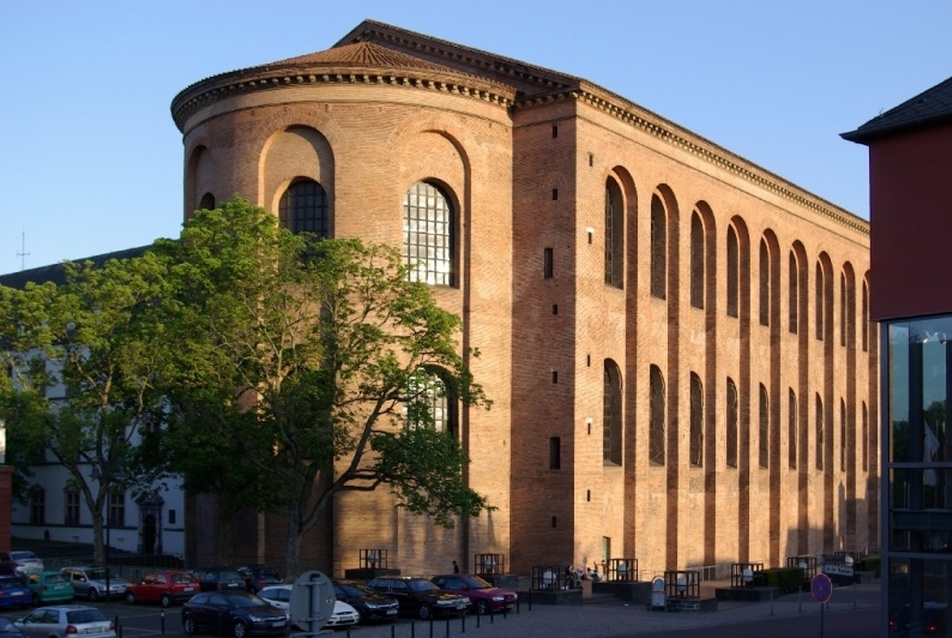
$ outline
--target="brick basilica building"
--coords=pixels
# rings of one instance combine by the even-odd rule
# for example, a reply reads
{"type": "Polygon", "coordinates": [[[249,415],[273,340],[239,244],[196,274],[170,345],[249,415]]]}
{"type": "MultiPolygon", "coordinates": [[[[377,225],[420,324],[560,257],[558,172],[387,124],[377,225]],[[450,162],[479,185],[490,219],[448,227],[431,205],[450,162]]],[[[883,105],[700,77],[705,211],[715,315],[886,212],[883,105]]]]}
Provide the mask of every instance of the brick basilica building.
{"type": "MultiPolygon", "coordinates": [[[[443,425],[457,434],[471,462],[465,479],[497,508],[450,530],[395,509],[388,491],[338,496],[324,526],[304,538],[302,564],[338,575],[357,564],[361,548],[386,548],[390,566],[407,574],[444,572],[456,559],[466,572],[478,554],[502,554],[508,572],[526,574],[534,564],[599,565],[614,558],[637,558],[645,579],[669,569],[709,568],[719,576],[735,561],[784,566],[787,557],[878,548],[878,335],[869,321],[869,223],[609,90],[573,76],[372,21],[365,21],[327,50],[196,81],[174,98],[171,111],[184,139],[184,213],[239,195],[275,213],[287,227],[402,246],[420,279],[429,282],[439,303],[463,317],[462,348],[477,347],[482,355],[468,363],[493,404],[490,410],[446,406],[443,425]]],[[[248,513],[240,519],[239,558],[279,563],[283,557],[284,521],[248,513]]],[[[187,557],[192,563],[214,555],[215,537],[206,531],[213,502],[196,497],[187,509],[187,557]]]]}

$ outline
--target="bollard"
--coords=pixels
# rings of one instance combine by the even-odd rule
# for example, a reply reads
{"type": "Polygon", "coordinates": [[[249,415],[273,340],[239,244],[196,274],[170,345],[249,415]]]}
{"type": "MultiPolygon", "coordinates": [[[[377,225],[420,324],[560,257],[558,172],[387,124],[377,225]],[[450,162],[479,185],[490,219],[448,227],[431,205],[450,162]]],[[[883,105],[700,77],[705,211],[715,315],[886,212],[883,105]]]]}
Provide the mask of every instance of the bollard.
{"type": "MultiPolygon", "coordinates": [[[[391,624],[391,638],[395,638],[395,625],[391,624]]],[[[411,636],[413,635],[413,631],[412,622],[411,625],[411,636]]]]}
{"type": "Polygon", "coordinates": [[[447,615],[446,622],[446,629],[445,638],[449,638],[450,634],[450,619],[449,615],[447,615]]]}
{"type": "Polygon", "coordinates": [[[165,635],[165,611],[163,608],[160,613],[160,631],[161,635],[165,635]]]}
{"type": "Polygon", "coordinates": [[[466,613],[465,610],[461,616],[461,633],[466,633],[466,613]]]}

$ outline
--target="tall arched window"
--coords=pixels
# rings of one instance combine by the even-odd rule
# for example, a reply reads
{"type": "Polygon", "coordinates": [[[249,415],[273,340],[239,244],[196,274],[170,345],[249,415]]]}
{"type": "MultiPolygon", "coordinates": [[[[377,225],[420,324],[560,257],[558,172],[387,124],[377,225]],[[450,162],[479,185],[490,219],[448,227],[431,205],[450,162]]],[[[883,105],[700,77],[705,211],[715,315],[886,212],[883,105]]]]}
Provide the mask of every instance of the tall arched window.
{"type": "Polygon", "coordinates": [[[738,395],[736,386],[732,378],[727,378],[726,403],[727,415],[726,432],[726,462],[728,467],[736,468],[738,465],[738,424],[739,414],[738,395]]]}
{"type": "Polygon", "coordinates": [[[650,218],[651,222],[650,287],[652,296],[662,299],[666,299],[667,271],[666,267],[667,251],[667,231],[666,227],[667,215],[664,205],[660,197],[656,194],[652,196],[650,218]]]}
{"type": "Polygon", "coordinates": [[[789,332],[795,335],[798,331],[799,307],[799,264],[795,253],[792,249],[789,254],[788,268],[789,270],[788,301],[789,307],[789,332]]]}
{"type": "Polygon", "coordinates": [[[860,444],[862,464],[862,469],[864,472],[868,471],[869,451],[869,423],[868,410],[865,402],[863,402],[861,411],[862,419],[862,440],[860,444]]]}
{"type": "Polygon", "coordinates": [[[216,204],[214,195],[212,193],[206,192],[202,197],[199,204],[199,209],[208,210],[214,210],[216,204]]]}
{"type": "Polygon", "coordinates": [[[604,364],[603,399],[603,462],[608,465],[622,465],[622,398],[621,377],[619,368],[615,362],[607,359],[604,364]]]}
{"type": "Polygon", "coordinates": [[[704,227],[700,216],[696,210],[692,215],[691,228],[690,259],[690,285],[691,305],[696,308],[703,309],[704,303],[705,250],[704,237],[704,227]]]}
{"type": "Polygon", "coordinates": [[[840,298],[840,345],[845,347],[847,342],[847,317],[848,313],[847,292],[847,282],[845,274],[841,273],[840,298]]]}
{"type": "Polygon", "coordinates": [[[622,194],[617,182],[611,178],[606,181],[605,204],[605,284],[618,288],[622,288],[624,279],[624,261],[623,257],[624,235],[624,215],[622,194]]]}
{"type": "Polygon", "coordinates": [[[760,383],[759,394],[759,464],[761,468],[768,468],[769,464],[769,397],[765,386],[760,383]]]}
{"type": "Polygon", "coordinates": [[[660,369],[653,364],[650,369],[649,392],[650,413],[649,430],[649,460],[652,465],[665,465],[665,394],[664,381],[660,369]]]}
{"type": "Polygon", "coordinates": [[[817,470],[823,470],[824,462],[824,423],[823,402],[818,393],[815,400],[816,405],[815,410],[816,445],[815,448],[816,453],[815,464],[817,470]]]}
{"type": "Polygon", "coordinates": [[[798,438],[797,415],[798,409],[796,392],[790,387],[788,395],[788,465],[790,469],[797,469],[798,447],[798,438]]]}
{"type": "Polygon", "coordinates": [[[825,281],[822,265],[818,262],[816,266],[815,313],[816,311],[816,340],[824,340],[824,311],[825,297],[824,293],[825,281]]]}
{"type": "Polygon", "coordinates": [[[322,186],[317,182],[310,179],[301,178],[292,182],[282,195],[279,204],[279,219],[281,226],[295,233],[308,233],[318,238],[325,238],[330,236],[330,226],[328,202],[326,194],[322,186]]]}
{"type": "Polygon", "coordinates": [[[759,316],[760,324],[764,326],[769,326],[771,301],[771,288],[770,284],[771,278],[769,249],[765,240],[761,238],[759,256],[759,316]]]}
{"type": "Polygon", "coordinates": [[[864,281],[862,286],[861,307],[861,315],[860,319],[861,325],[861,342],[863,351],[868,353],[869,347],[869,293],[868,284],[864,281]]]}
{"type": "Polygon", "coordinates": [[[732,224],[727,231],[727,246],[726,250],[727,258],[727,272],[726,291],[727,299],[726,307],[728,316],[735,317],[739,317],[739,287],[740,283],[739,260],[739,246],[738,237],[735,229],[732,224]]]}
{"type": "Polygon", "coordinates": [[[841,472],[846,472],[846,460],[847,430],[847,419],[845,402],[841,399],[840,412],[840,439],[839,443],[840,459],[840,464],[841,472]]]}
{"type": "Polygon", "coordinates": [[[703,434],[703,414],[704,410],[703,387],[700,377],[693,371],[690,376],[690,432],[689,455],[691,465],[697,467],[703,466],[703,449],[704,445],[703,434]]]}
{"type": "Polygon", "coordinates": [[[439,188],[429,183],[420,181],[414,184],[406,193],[404,203],[404,258],[410,270],[410,280],[435,285],[455,286],[455,215],[449,199],[439,188]]]}
{"type": "Polygon", "coordinates": [[[449,394],[445,382],[438,372],[421,368],[416,371],[410,378],[407,388],[407,395],[405,405],[406,426],[412,428],[429,427],[439,432],[445,432],[455,436],[458,431],[458,415],[455,407],[456,403],[449,394]]]}

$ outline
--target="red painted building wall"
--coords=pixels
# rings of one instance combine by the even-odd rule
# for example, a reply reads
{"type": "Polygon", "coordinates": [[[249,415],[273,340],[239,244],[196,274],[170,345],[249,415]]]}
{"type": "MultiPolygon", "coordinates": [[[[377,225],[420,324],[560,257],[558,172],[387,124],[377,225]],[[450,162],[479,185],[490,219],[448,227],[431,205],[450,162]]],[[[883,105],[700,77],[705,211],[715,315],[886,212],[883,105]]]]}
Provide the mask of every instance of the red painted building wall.
{"type": "Polygon", "coordinates": [[[952,312],[952,272],[947,266],[952,247],[952,123],[870,141],[871,255],[871,319],[878,320],[952,312]]]}

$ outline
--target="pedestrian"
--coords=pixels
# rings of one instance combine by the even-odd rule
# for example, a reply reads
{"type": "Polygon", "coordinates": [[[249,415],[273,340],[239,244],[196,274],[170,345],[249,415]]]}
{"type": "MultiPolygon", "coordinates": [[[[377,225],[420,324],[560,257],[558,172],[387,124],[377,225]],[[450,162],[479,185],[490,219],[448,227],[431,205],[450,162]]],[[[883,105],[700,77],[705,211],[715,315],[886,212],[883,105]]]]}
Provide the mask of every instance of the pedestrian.
{"type": "Polygon", "coordinates": [[[458,574],[460,573],[460,569],[456,560],[452,560],[453,566],[453,572],[454,574],[458,574]]]}

